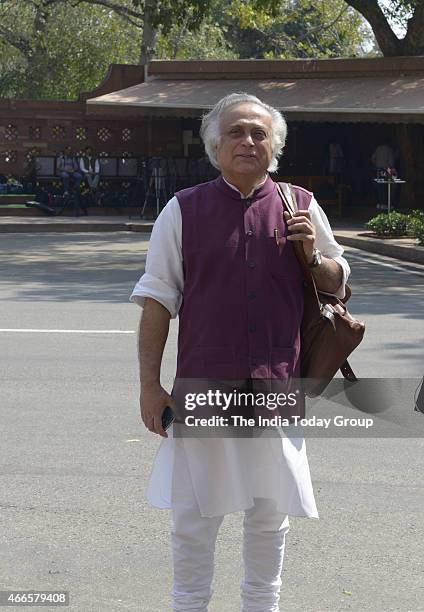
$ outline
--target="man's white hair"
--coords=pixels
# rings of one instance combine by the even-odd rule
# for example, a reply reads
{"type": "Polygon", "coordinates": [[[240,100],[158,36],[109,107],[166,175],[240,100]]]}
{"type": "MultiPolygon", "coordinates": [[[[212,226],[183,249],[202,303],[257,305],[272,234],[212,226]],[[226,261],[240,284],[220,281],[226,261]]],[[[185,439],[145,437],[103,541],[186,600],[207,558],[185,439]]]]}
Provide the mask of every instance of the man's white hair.
{"type": "Polygon", "coordinates": [[[219,100],[209,113],[203,116],[200,130],[200,134],[204,144],[206,153],[211,163],[215,168],[220,169],[217,158],[217,151],[221,136],[219,127],[220,115],[227,109],[232,106],[244,103],[252,103],[261,107],[270,114],[272,121],[272,134],[271,138],[272,154],[272,158],[267,171],[274,172],[278,169],[278,160],[282,153],[285,144],[287,132],[287,125],[283,116],[279,111],[263,102],[255,96],[245,93],[232,93],[219,100]]]}

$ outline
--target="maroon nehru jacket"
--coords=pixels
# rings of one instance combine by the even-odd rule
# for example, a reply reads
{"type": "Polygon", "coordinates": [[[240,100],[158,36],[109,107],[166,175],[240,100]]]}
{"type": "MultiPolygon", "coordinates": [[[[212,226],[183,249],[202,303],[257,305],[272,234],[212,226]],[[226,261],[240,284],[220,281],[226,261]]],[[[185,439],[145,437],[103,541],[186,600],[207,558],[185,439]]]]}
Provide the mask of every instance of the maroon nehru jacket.
{"type": "MultiPolygon", "coordinates": [[[[271,177],[246,200],[220,177],[215,180],[176,192],[182,215],[182,249],[184,272],[183,302],[180,311],[177,368],[176,378],[259,379],[286,379],[300,376],[300,327],[303,309],[302,273],[294,252],[292,243],[286,240],[287,230],[280,197],[271,177]],[[279,246],[276,241],[276,228],[280,237],[279,246]]],[[[298,208],[308,209],[312,196],[311,192],[295,186],[298,208]]]]}

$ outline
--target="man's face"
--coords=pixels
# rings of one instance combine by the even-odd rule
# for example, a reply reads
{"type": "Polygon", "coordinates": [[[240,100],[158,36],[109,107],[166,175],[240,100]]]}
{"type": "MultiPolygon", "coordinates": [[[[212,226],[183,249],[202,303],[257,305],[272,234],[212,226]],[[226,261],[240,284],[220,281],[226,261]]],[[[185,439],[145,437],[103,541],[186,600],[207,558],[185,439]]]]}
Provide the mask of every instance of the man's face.
{"type": "Polygon", "coordinates": [[[247,102],[235,105],[224,111],[221,116],[219,125],[220,133],[220,140],[217,150],[217,160],[223,174],[239,174],[257,176],[263,176],[271,162],[272,156],[271,138],[272,134],[272,119],[268,112],[259,105],[247,102]]]}
{"type": "Polygon", "coordinates": [[[70,156],[71,154],[71,147],[66,147],[64,153],[65,151],[65,155],[70,156]]]}

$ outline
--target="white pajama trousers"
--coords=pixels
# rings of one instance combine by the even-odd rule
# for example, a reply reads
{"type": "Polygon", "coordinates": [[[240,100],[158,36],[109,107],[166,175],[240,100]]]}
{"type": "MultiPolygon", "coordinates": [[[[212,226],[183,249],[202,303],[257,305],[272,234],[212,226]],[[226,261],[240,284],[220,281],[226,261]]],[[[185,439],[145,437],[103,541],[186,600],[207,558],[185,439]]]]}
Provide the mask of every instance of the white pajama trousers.
{"type": "MultiPolygon", "coordinates": [[[[214,558],[216,538],[224,516],[202,516],[194,492],[187,464],[182,460],[178,465],[172,507],[172,516],[173,522],[171,536],[174,571],[172,591],[173,612],[207,612],[208,604],[212,596],[212,583],[214,571],[214,558]]],[[[286,533],[289,529],[288,515],[277,511],[276,500],[259,497],[255,497],[253,506],[245,510],[243,525],[243,548],[244,576],[241,582],[242,612],[279,612],[278,604],[286,533]]]]}
{"type": "MultiPolygon", "coordinates": [[[[255,506],[246,510],[243,523],[243,547],[244,577],[241,582],[242,612],[279,612],[278,604],[286,534],[289,529],[288,515],[282,514],[275,509],[276,501],[264,498],[255,498],[255,506]]],[[[174,573],[172,593],[174,612],[207,612],[207,607],[213,592],[211,587],[214,570],[214,553],[217,534],[224,517],[202,517],[197,506],[173,508],[172,547],[173,551],[174,573]]]]}

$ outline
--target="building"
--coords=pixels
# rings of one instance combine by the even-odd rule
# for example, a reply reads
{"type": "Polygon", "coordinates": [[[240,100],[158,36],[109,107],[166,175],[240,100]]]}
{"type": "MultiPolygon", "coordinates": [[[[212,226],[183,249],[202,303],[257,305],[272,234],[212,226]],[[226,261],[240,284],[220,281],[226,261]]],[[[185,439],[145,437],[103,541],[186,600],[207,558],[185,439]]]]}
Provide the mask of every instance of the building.
{"type": "MultiPolygon", "coordinates": [[[[135,157],[158,157],[184,161],[201,158],[204,154],[199,137],[200,116],[222,96],[235,91],[251,93],[283,111],[289,124],[289,132],[286,149],[277,174],[312,189],[329,210],[343,200],[344,205],[353,209],[376,205],[375,179],[376,172],[370,158],[379,144],[390,144],[397,156],[395,164],[399,175],[406,180],[396,204],[406,208],[422,207],[424,188],[421,166],[424,162],[424,57],[401,57],[319,60],[153,61],[146,67],[112,65],[106,78],[97,90],[82,94],[77,102],[0,100],[0,138],[1,156],[0,171],[22,172],[24,159],[31,155],[54,156],[66,144],[71,144],[77,152],[89,143],[104,157],[104,169],[117,177],[131,165],[121,161],[135,157]]],[[[196,182],[198,178],[193,171],[187,179],[196,182]]],[[[135,164],[130,172],[137,172],[135,164]]]]}

